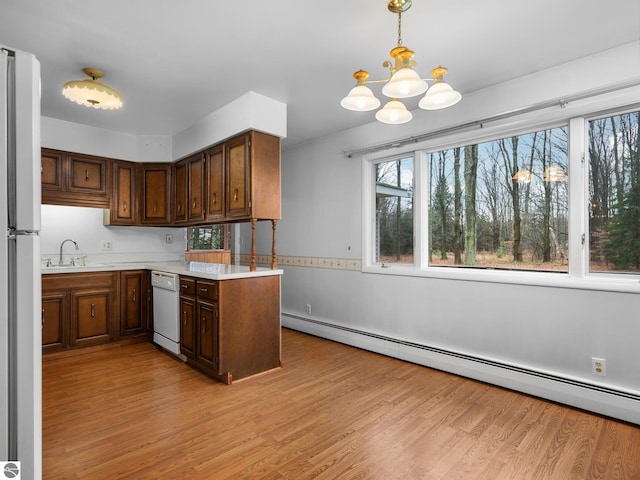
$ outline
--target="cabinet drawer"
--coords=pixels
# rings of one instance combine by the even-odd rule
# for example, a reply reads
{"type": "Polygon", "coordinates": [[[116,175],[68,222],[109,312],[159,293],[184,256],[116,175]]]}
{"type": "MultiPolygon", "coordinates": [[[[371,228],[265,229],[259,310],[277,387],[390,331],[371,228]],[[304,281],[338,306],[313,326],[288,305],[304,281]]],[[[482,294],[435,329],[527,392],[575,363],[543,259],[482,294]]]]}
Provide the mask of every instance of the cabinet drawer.
{"type": "Polygon", "coordinates": [[[202,299],[211,300],[217,301],[218,297],[218,285],[216,281],[197,280],[197,293],[198,299],[202,299]]]}
{"type": "Polygon", "coordinates": [[[184,277],[180,277],[180,294],[183,295],[196,296],[196,284],[195,279],[188,278],[184,277]]]}

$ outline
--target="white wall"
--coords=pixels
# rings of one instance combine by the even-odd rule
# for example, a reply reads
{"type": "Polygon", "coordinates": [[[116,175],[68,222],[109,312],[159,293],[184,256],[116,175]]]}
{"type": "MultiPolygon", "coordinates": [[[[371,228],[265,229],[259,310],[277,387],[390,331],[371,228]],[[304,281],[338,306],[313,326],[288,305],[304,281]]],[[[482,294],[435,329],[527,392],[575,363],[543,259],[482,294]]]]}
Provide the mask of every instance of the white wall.
{"type": "Polygon", "coordinates": [[[69,242],[64,247],[64,260],[67,264],[70,257],[86,255],[89,263],[100,263],[120,261],[133,261],[170,260],[183,258],[186,247],[185,228],[103,226],[103,209],[94,208],[48,205],[41,205],[42,224],[41,229],[41,258],[58,258],[61,242],[69,237],[78,243],[79,247],[77,252],[69,242]],[[101,250],[101,241],[111,241],[112,251],[101,250]],[[168,244],[165,239],[167,234],[172,234],[172,243],[168,244]]]}
{"type": "Polygon", "coordinates": [[[47,117],[41,117],[41,145],[44,147],[117,159],[141,162],[172,162],[172,137],[164,135],[147,135],[139,136],[106,130],[47,117]]]}
{"type": "MultiPolygon", "coordinates": [[[[327,337],[511,387],[640,423],[640,370],[638,366],[638,341],[640,334],[640,294],[628,293],[373,274],[335,268],[311,268],[281,264],[283,324],[327,337]],[[358,332],[425,345],[531,371],[612,389],[605,394],[578,391],[564,392],[565,384],[517,377],[510,371],[470,363],[459,368],[460,359],[442,360],[434,354],[425,354],[423,361],[402,352],[403,347],[358,332]],[[607,377],[591,375],[591,356],[607,358],[607,377]],[[618,400],[616,392],[633,392],[634,400],[618,400]],[[306,314],[306,304],[312,305],[312,314],[306,314]]],[[[376,123],[344,132],[283,152],[282,184],[283,217],[278,226],[278,254],[282,256],[355,260],[361,259],[362,171],[361,158],[346,158],[343,152],[431,131],[563,97],[633,80],[640,84],[639,42],[633,44],[483,91],[467,93],[460,104],[444,112],[416,112],[413,122],[404,126],[388,126],[376,123]],[[598,75],[603,69],[612,75],[598,75]]],[[[266,228],[259,231],[259,254],[270,252],[270,231],[266,228]]],[[[640,101],[637,88],[632,96],[614,101],[640,101]]]]}
{"type": "Polygon", "coordinates": [[[287,119],[286,104],[254,92],[247,92],[246,94],[213,112],[173,137],[173,150],[172,155],[174,159],[184,158],[192,153],[203,149],[244,131],[251,129],[285,138],[287,133],[286,126],[287,119]]]}

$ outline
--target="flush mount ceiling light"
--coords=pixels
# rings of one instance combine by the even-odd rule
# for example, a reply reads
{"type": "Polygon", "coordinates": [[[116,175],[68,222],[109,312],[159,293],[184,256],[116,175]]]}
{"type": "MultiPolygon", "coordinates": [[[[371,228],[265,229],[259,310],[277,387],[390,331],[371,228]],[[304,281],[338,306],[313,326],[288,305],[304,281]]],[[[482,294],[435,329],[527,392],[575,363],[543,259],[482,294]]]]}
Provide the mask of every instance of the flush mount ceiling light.
{"type": "Polygon", "coordinates": [[[96,80],[104,76],[102,71],[92,68],[84,68],[83,72],[92,78],[78,81],[70,81],[66,83],[63,88],[62,93],[65,97],[73,102],[90,107],[98,109],[112,110],[122,108],[122,98],[118,92],[96,80]]]}
{"type": "MultiPolygon", "coordinates": [[[[447,72],[446,68],[440,66],[432,70],[432,79],[422,79],[413,68],[416,64],[413,59],[414,52],[402,44],[401,25],[402,13],[408,10],[412,4],[412,0],[390,0],[388,4],[388,10],[398,14],[398,45],[390,51],[390,55],[394,61],[393,65],[390,61],[383,62],[383,67],[389,69],[391,75],[385,80],[373,80],[368,83],[381,83],[386,82],[382,89],[382,94],[392,99],[383,108],[376,113],[376,119],[384,123],[395,124],[406,123],[412,119],[412,115],[398,99],[414,97],[426,93],[419,103],[420,108],[428,110],[442,109],[453,105],[459,102],[462,96],[442,79],[447,72]],[[426,80],[432,80],[433,84],[430,88],[426,80]]],[[[340,103],[344,108],[355,111],[367,111],[374,110],[382,104],[367,86],[368,72],[359,69],[353,76],[356,80],[356,85],[340,103]]]]}

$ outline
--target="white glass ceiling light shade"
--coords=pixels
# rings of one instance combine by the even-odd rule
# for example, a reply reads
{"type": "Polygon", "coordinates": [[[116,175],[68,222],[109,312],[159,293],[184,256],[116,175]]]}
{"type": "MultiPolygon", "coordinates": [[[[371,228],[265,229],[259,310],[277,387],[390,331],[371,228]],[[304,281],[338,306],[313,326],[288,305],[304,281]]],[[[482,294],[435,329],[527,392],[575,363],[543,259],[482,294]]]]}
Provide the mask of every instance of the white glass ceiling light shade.
{"type": "Polygon", "coordinates": [[[367,71],[360,70],[353,75],[357,82],[357,86],[352,89],[351,90],[348,95],[341,100],[341,106],[347,109],[355,111],[368,111],[373,110],[379,107],[381,103],[373,94],[371,90],[366,85],[366,80],[369,75],[367,71]]]}
{"type": "Polygon", "coordinates": [[[405,105],[396,99],[391,99],[382,109],[377,112],[375,116],[378,121],[388,124],[401,124],[409,122],[413,116],[410,111],[406,109],[405,105]]]}
{"type": "Polygon", "coordinates": [[[392,98],[410,98],[421,94],[428,90],[428,84],[412,69],[414,52],[403,46],[398,46],[390,51],[391,57],[395,59],[395,65],[394,72],[390,80],[386,83],[382,89],[382,93],[386,96],[392,98]]]}
{"type": "Polygon", "coordinates": [[[432,74],[435,82],[429,89],[424,97],[420,100],[419,105],[420,108],[428,110],[435,110],[449,107],[459,102],[462,97],[460,93],[456,91],[449,85],[443,81],[443,77],[448,70],[445,68],[440,66],[432,70],[432,74]]]}
{"type": "Polygon", "coordinates": [[[79,104],[98,109],[112,110],[121,108],[123,103],[120,94],[116,91],[105,85],[95,80],[104,76],[101,71],[91,68],[86,68],[82,71],[92,78],[78,81],[72,81],[65,83],[62,92],[65,97],[71,101],[79,104]]]}

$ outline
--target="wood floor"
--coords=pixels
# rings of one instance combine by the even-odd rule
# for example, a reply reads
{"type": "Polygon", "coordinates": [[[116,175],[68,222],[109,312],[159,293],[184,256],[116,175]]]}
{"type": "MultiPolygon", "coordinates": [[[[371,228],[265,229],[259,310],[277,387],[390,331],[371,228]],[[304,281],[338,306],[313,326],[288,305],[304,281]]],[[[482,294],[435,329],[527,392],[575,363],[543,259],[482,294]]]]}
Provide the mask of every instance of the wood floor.
{"type": "Polygon", "coordinates": [[[43,466],[45,479],[297,479],[563,479],[640,479],[640,428],[549,402],[284,329],[283,334],[283,368],[227,386],[206,377],[147,343],[118,347],[67,358],[46,359],[43,363],[43,466]]]}

